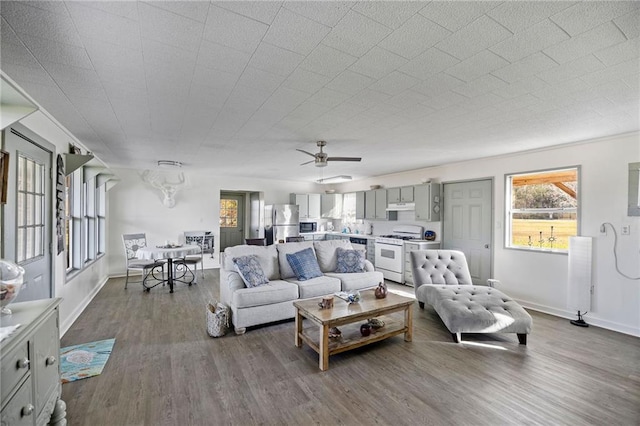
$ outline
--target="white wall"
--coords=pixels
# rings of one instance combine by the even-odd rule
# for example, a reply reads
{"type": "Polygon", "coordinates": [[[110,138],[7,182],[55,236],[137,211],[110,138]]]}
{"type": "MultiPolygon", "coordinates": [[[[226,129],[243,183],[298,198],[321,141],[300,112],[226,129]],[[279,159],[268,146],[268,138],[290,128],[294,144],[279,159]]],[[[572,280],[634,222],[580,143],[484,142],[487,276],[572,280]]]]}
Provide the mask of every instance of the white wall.
{"type": "MultiPolygon", "coordinates": [[[[501,289],[528,307],[568,318],[575,318],[575,313],[567,309],[568,285],[567,255],[523,251],[504,248],[505,186],[504,174],[576,165],[581,165],[581,235],[594,237],[594,291],[592,309],[584,319],[589,323],[630,334],[640,336],[640,280],[626,279],[615,271],[613,251],[613,234],[609,228],[607,235],[600,235],[599,228],[604,221],[612,223],[618,233],[618,261],[620,269],[628,276],[640,277],[640,217],[627,217],[627,195],[628,163],[640,161],[640,134],[635,133],[546,150],[471,161],[424,169],[341,184],[337,187],[341,193],[369,189],[370,185],[381,184],[386,188],[419,183],[429,177],[442,182],[494,177],[494,277],[502,282],[501,289]],[[623,224],[631,226],[631,235],[622,237],[620,229],[623,224]]],[[[375,222],[374,227],[389,229],[390,223],[375,222]]],[[[425,228],[439,226],[439,224],[424,224],[425,228]]]]}
{"type": "MultiPolygon", "coordinates": [[[[142,181],[140,177],[141,170],[113,169],[121,181],[108,192],[109,204],[108,218],[109,228],[109,273],[113,276],[125,274],[125,258],[120,235],[126,233],[145,232],[149,244],[162,244],[165,240],[179,241],[184,231],[197,230],[213,231],[215,241],[215,252],[213,258],[206,259],[205,267],[219,267],[219,213],[220,191],[264,192],[264,204],[289,203],[291,192],[318,192],[318,185],[314,183],[220,177],[209,171],[203,170],[194,170],[185,167],[179,170],[184,172],[187,185],[178,191],[175,198],[177,204],[172,208],[163,207],[161,192],[142,181]]],[[[164,172],[169,181],[177,181],[178,171],[164,172]]]]}
{"type": "MultiPolygon", "coordinates": [[[[98,259],[86,269],[67,281],[65,259],[66,253],[64,252],[59,255],[53,255],[54,271],[54,296],[63,298],[60,308],[60,325],[61,333],[64,334],[102,286],[108,280],[107,255],[98,259]]],[[[68,152],[69,145],[72,141],[77,146],[84,147],[43,112],[37,111],[19,122],[55,146],[54,161],[54,168],[57,154],[68,152]]],[[[52,230],[52,241],[56,241],[55,233],[57,229],[53,225],[52,230]]],[[[55,223],[55,209],[52,209],[52,223],[55,223]]]]}

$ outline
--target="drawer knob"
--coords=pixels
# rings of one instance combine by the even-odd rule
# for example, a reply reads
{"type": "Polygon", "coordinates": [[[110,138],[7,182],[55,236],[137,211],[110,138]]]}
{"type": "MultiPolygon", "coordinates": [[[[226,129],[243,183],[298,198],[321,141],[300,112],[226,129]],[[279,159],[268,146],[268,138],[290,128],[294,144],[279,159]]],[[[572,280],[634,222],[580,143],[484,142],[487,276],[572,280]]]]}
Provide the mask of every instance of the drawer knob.
{"type": "Polygon", "coordinates": [[[33,412],[35,408],[33,404],[29,404],[24,407],[23,407],[21,411],[21,415],[24,417],[26,416],[30,416],[33,412]]]}
{"type": "Polygon", "coordinates": [[[45,361],[45,365],[50,366],[55,364],[56,360],[57,359],[53,356],[48,356],[45,361]]]}
{"type": "Polygon", "coordinates": [[[21,369],[24,368],[28,368],[30,363],[30,362],[28,358],[22,358],[17,361],[17,367],[21,369]]]}

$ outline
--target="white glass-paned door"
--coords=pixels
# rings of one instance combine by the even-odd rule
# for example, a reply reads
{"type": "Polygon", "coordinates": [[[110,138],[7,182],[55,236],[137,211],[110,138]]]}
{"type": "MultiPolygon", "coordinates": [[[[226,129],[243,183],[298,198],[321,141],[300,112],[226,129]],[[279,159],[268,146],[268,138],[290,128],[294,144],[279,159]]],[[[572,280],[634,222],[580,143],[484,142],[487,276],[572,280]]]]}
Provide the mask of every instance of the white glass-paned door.
{"type": "Polygon", "coordinates": [[[22,155],[18,158],[17,183],[17,250],[16,257],[20,264],[44,255],[44,233],[45,225],[44,221],[45,199],[44,187],[45,165],[22,155]]]}

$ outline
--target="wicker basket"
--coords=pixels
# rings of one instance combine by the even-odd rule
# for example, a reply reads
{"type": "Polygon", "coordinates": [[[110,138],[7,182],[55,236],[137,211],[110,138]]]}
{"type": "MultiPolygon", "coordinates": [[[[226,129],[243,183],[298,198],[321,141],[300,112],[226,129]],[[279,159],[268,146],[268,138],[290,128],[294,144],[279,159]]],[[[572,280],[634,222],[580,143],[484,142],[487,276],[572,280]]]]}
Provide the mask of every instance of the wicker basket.
{"type": "Polygon", "coordinates": [[[230,308],[221,302],[210,301],[207,306],[207,331],[210,337],[220,337],[225,335],[229,326],[230,308]]]}

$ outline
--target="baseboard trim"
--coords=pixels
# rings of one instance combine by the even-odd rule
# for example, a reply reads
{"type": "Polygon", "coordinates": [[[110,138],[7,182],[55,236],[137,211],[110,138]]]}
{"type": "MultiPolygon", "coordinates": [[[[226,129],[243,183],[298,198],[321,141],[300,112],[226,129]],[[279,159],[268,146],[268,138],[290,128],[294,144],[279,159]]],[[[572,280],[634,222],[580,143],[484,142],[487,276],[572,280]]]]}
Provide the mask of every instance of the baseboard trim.
{"type": "Polygon", "coordinates": [[[107,276],[96,286],[93,289],[81,303],[76,306],[72,313],[61,325],[61,337],[63,337],[73,324],[78,318],[88,305],[107,282],[110,277],[107,276]]]}
{"type": "MultiPolygon", "coordinates": [[[[631,335],[636,337],[640,337],[640,330],[623,324],[601,319],[596,316],[589,313],[584,318],[587,323],[591,325],[625,334],[631,335]]],[[[572,320],[577,318],[576,312],[550,307],[545,305],[541,305],[536,303],[522,300],[517,300],[523,307],[540,312],[551,315],[572,320]]]]}

